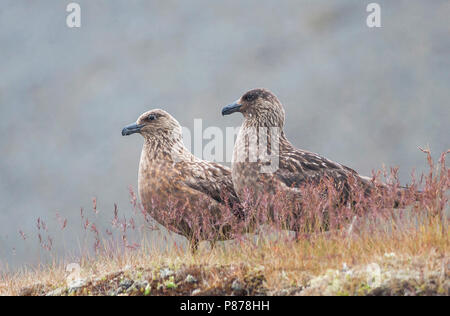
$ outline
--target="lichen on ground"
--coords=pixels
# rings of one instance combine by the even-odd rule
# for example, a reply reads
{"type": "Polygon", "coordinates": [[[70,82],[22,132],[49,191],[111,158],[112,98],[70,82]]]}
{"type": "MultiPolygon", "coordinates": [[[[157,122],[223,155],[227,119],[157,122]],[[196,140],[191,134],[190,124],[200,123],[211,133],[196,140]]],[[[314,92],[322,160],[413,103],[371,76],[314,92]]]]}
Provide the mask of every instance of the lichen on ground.
{"type": "Polygon", "coordinates": [[[22,289],[20,295],[73,296],[87,295],[102,296],[142,296],[177,295],[198,296],[221,295],[246,296],[283,296],[290,295],[309,296],[313,295],[342,296],[413,296],[433,295],[446,296],[450,295],[450,274],[448,257],[432,258],[441,262],[436,270],[428,270],[427,264],[423,258],[411,258],[390,253],[380,257],[376,262],[352,267],[344,263],[341,269],[329,269],[322,274],[314,275],[304,272],[297,278],[289,278],[285,272],[282,277],[288,278],[283,286],[279,288],[272,288],[268,287],[264,266],[254,267],[247,265],[223,265],[217,266],[195,265],[165,266],[152,269],[136,267],[126,267],[120,271],[88,279],[84,279],[64,285],[55,289],[51,285],[39,284],[28,287],[22,289]]]}

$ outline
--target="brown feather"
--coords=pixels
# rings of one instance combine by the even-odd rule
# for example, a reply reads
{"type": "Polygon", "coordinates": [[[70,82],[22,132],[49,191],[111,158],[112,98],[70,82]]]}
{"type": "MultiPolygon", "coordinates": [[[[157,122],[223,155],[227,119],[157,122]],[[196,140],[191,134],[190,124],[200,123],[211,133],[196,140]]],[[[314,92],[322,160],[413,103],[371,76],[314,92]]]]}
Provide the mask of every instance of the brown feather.
{"type": "MultiPolygon", "coordinates": [[[[228,207],[236,210],[236,216],[243,216],[238,199],[233,187],[230,169],[224,166],[197,158],[186,149],[182,141],[181,126],[171,115],[162,110],[152,110],[141,115],[136,124],[144,127],[140,131],[145,141],[143,146],[139,168],[139,178],[138,183],[139,193],[144,209],[152,215],[156,221],[164,225],[166,220],[164,213],[170,205],[174,205],[196,218],[196,214],[204,204],[210,212],[212,217],[219,218],[221,213],[228,207]],[[150,115],[154,116],[152,122],[147,119],[150,115]]],[[[175,219],[176,227],[167,227],[189,238],[193,238],[194,233],[189,224],[183,218],[175,219]]],[[[218,233],[217,239],[226,239],[231,238],[223,232],[218,233]]]]}
{"type": "MultiPolygon", "coordinates": [[[[274,94],[265,89],[254,89],[243,95],[237,103],[241,105],[240,110],[244,117],[244,121],[236,142],[233,155],[232,175],[235,189],[241,199],[249,189],[257,194],[274,191],[279,188],[297,195],[301,197],[300,187],[306,183],[318,183],[325,177],[333,179],[337,187],[346,188],[349,176],[355,178],[362,186],[368,190],[372,184],[366,178],[361,176],[354,170],[316,154],[305,150],[295,148],[288,140],[283,131],[285,119],[285,113],[282,104],[274,94]],[[280,132],[278,136],[279,146],[279,167],[274,173],[261,173],[261,168],[265,163],[260,159],[256,162],[250,162],[248,158],[250,150],[249,139],[257,139],[253,143],[261,144],[259,129],[271,127],[279,128],[280,132]]],[[[267,147],[269,152],[272,144],[270,133],[267,131],[268,136],[267,147]]]]}

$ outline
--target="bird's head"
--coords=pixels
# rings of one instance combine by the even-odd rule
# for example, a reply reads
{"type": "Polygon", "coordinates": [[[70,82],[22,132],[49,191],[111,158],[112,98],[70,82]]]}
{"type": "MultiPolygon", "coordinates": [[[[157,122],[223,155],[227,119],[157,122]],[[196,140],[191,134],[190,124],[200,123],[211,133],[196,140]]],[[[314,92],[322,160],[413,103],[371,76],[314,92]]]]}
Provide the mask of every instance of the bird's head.
{"type": "Polygon", "coordinates": [[[178,121],[165,111],[160,109],[155,109],[144,113],[137,119],[136,123],[131,124],[125,127],[122,131],[122,136],[128,136],[132,134],[139,133],[146,139],[157,138],[162,137],[169,138],[173,137],[177,138],[181,137],[182,131],[181,127],[178,121]]]}
{"type": "Polygon", "coordinates": [[[257,88],[259,89],[254,89],[247,92],[238,100],[222,109],[222,115],[229,115],[236,112],[240,112],[243,114],[244,118],[258,122],[259,126],[276,126],[280,127],[284,126],[285,114],[282,104],[273,93],[266,89],[257,88]]]}

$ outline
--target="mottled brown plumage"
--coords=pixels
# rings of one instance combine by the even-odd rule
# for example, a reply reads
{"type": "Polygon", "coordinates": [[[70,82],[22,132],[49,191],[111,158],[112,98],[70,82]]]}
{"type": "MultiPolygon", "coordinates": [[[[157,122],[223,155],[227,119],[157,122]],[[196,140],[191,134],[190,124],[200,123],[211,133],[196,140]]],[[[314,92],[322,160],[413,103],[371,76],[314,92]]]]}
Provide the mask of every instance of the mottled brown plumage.
{"type": "Polygon", "coordinates": [[[333,179],[337,187],[345,191],[348,187],[348,180],[350,176],[367,189],[371,186],[370,179],[361,176],[354,170],[316,154],[305,150],[295,148],[288,140],[283,131],[285,120],[285,112],[281,103],[275,95],[266,89],[255,89],[247,92],[237,101],[222,110],[223,116],[236,112],[242,112],[244,120],[235,144],[233,156],[232,173],[234,187],[239,197],[243,200],[250,190],[257,196],[269,192],[280,190],[293,194],[296,198],[301,199],[301,186],[307,183],[317,183],[325,177],[333,179]],[[271,153],[280,160],[271,162],[266,161],[259,156],[252,160],[251,156],[252,148],[251,144],[257,144],[257,151],[262,149],[271,153]],[[275,168],[271,172],[263,169],[272,163],[275,168]],[[278,142],[279,146],[272,150],[272,145],[278,142]],[[267,144],[260,146],[264,140],[267,144]]]}
{"type": "MultiPolygon", "coordinates": [[[[199,210],[206,211],[214,218],[219,218],[225,207],[233,208],[236,216],[242,216],[238,203],[238,199],[233,187],[230,169],[219,164],[202,160],[196,157],[187,150],[182,141],[182,130],[178,121],[165,111],[157,109],[143,114],[138,118],[137,122],[124,128],[122,135],[128,135],[139,132],[144,138],[144,143],[139,168],[138,186],[140,198],[144,207],[152,216],[155,220],[164,225],[170,220],[171,224],[168,228],[191,239],[202,239],[201,233],[193,231],[192,223],[186,218],[178,218],[168,219],[171,215],[167,213],[167,208],[179,209],[180,213],[174,216],[182,217],[188,214],[190,218],[196,219],[201,216],[199,210]]],[[[226,227],[217,227],[217,234],[213,239],[226,239],[230,238],[226,227]]]]}

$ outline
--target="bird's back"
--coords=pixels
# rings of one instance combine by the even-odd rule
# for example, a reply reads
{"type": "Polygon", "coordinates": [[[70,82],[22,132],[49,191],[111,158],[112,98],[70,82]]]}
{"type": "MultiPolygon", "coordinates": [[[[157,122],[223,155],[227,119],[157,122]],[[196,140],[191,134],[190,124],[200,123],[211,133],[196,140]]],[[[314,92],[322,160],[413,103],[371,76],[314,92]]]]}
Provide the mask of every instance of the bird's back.
{"type": "MultiPolygon", "coordinates": [[[[234,149],[232,174],[235,188],[241,198],[251,190],[256,194],[273,193],[278,190],[282,190],[296,194],[300,192],[302,186],[308,183],[318,184],[325,179],[330,179],[335,183],[337,188],[345,189],[349,178],[350,177],[366,187],[370,186],[369,181],[360,176],[357,172],[350,168],[330,160],[317,154],[304,150],[296,148],[287,140],[283,132],[280,136],[276,164],[273,169],[273,172],[265,172],[267,166],[271,163],[258,158],[256,161],[249,159],[250,145],[247,136],[253,132],[251,126],[248,131],[244,131],[239,135],[234,149]]],[[[265,150],[270,152],[270,137],[265,150]]],[[[260,145],[259,135],[255,135],[257,139],[256,143],[260,145]]]]}
{"type": "MultiPolygon", "coordinates": [[[[230,169],[215,163],[204,161],[190,155],[189,159],[171,160],[148,157],[144,147],[139,170],[139,192],[142,203],[146,211],[157,221],[167,227],[167,217],[171,218],[170,222],[172,227],[168,228],[184,235],[188,235],[192,233],[188,227],[192,225],[186,222],[199,220],[206,216],[212,216],[208,220],[219,222],[224,212],[233,211],[237,215],[242,215],[238,199],[233,187],[230,169]]],[[[221,236],[224,240],[229,236],[221,236]]]]}

